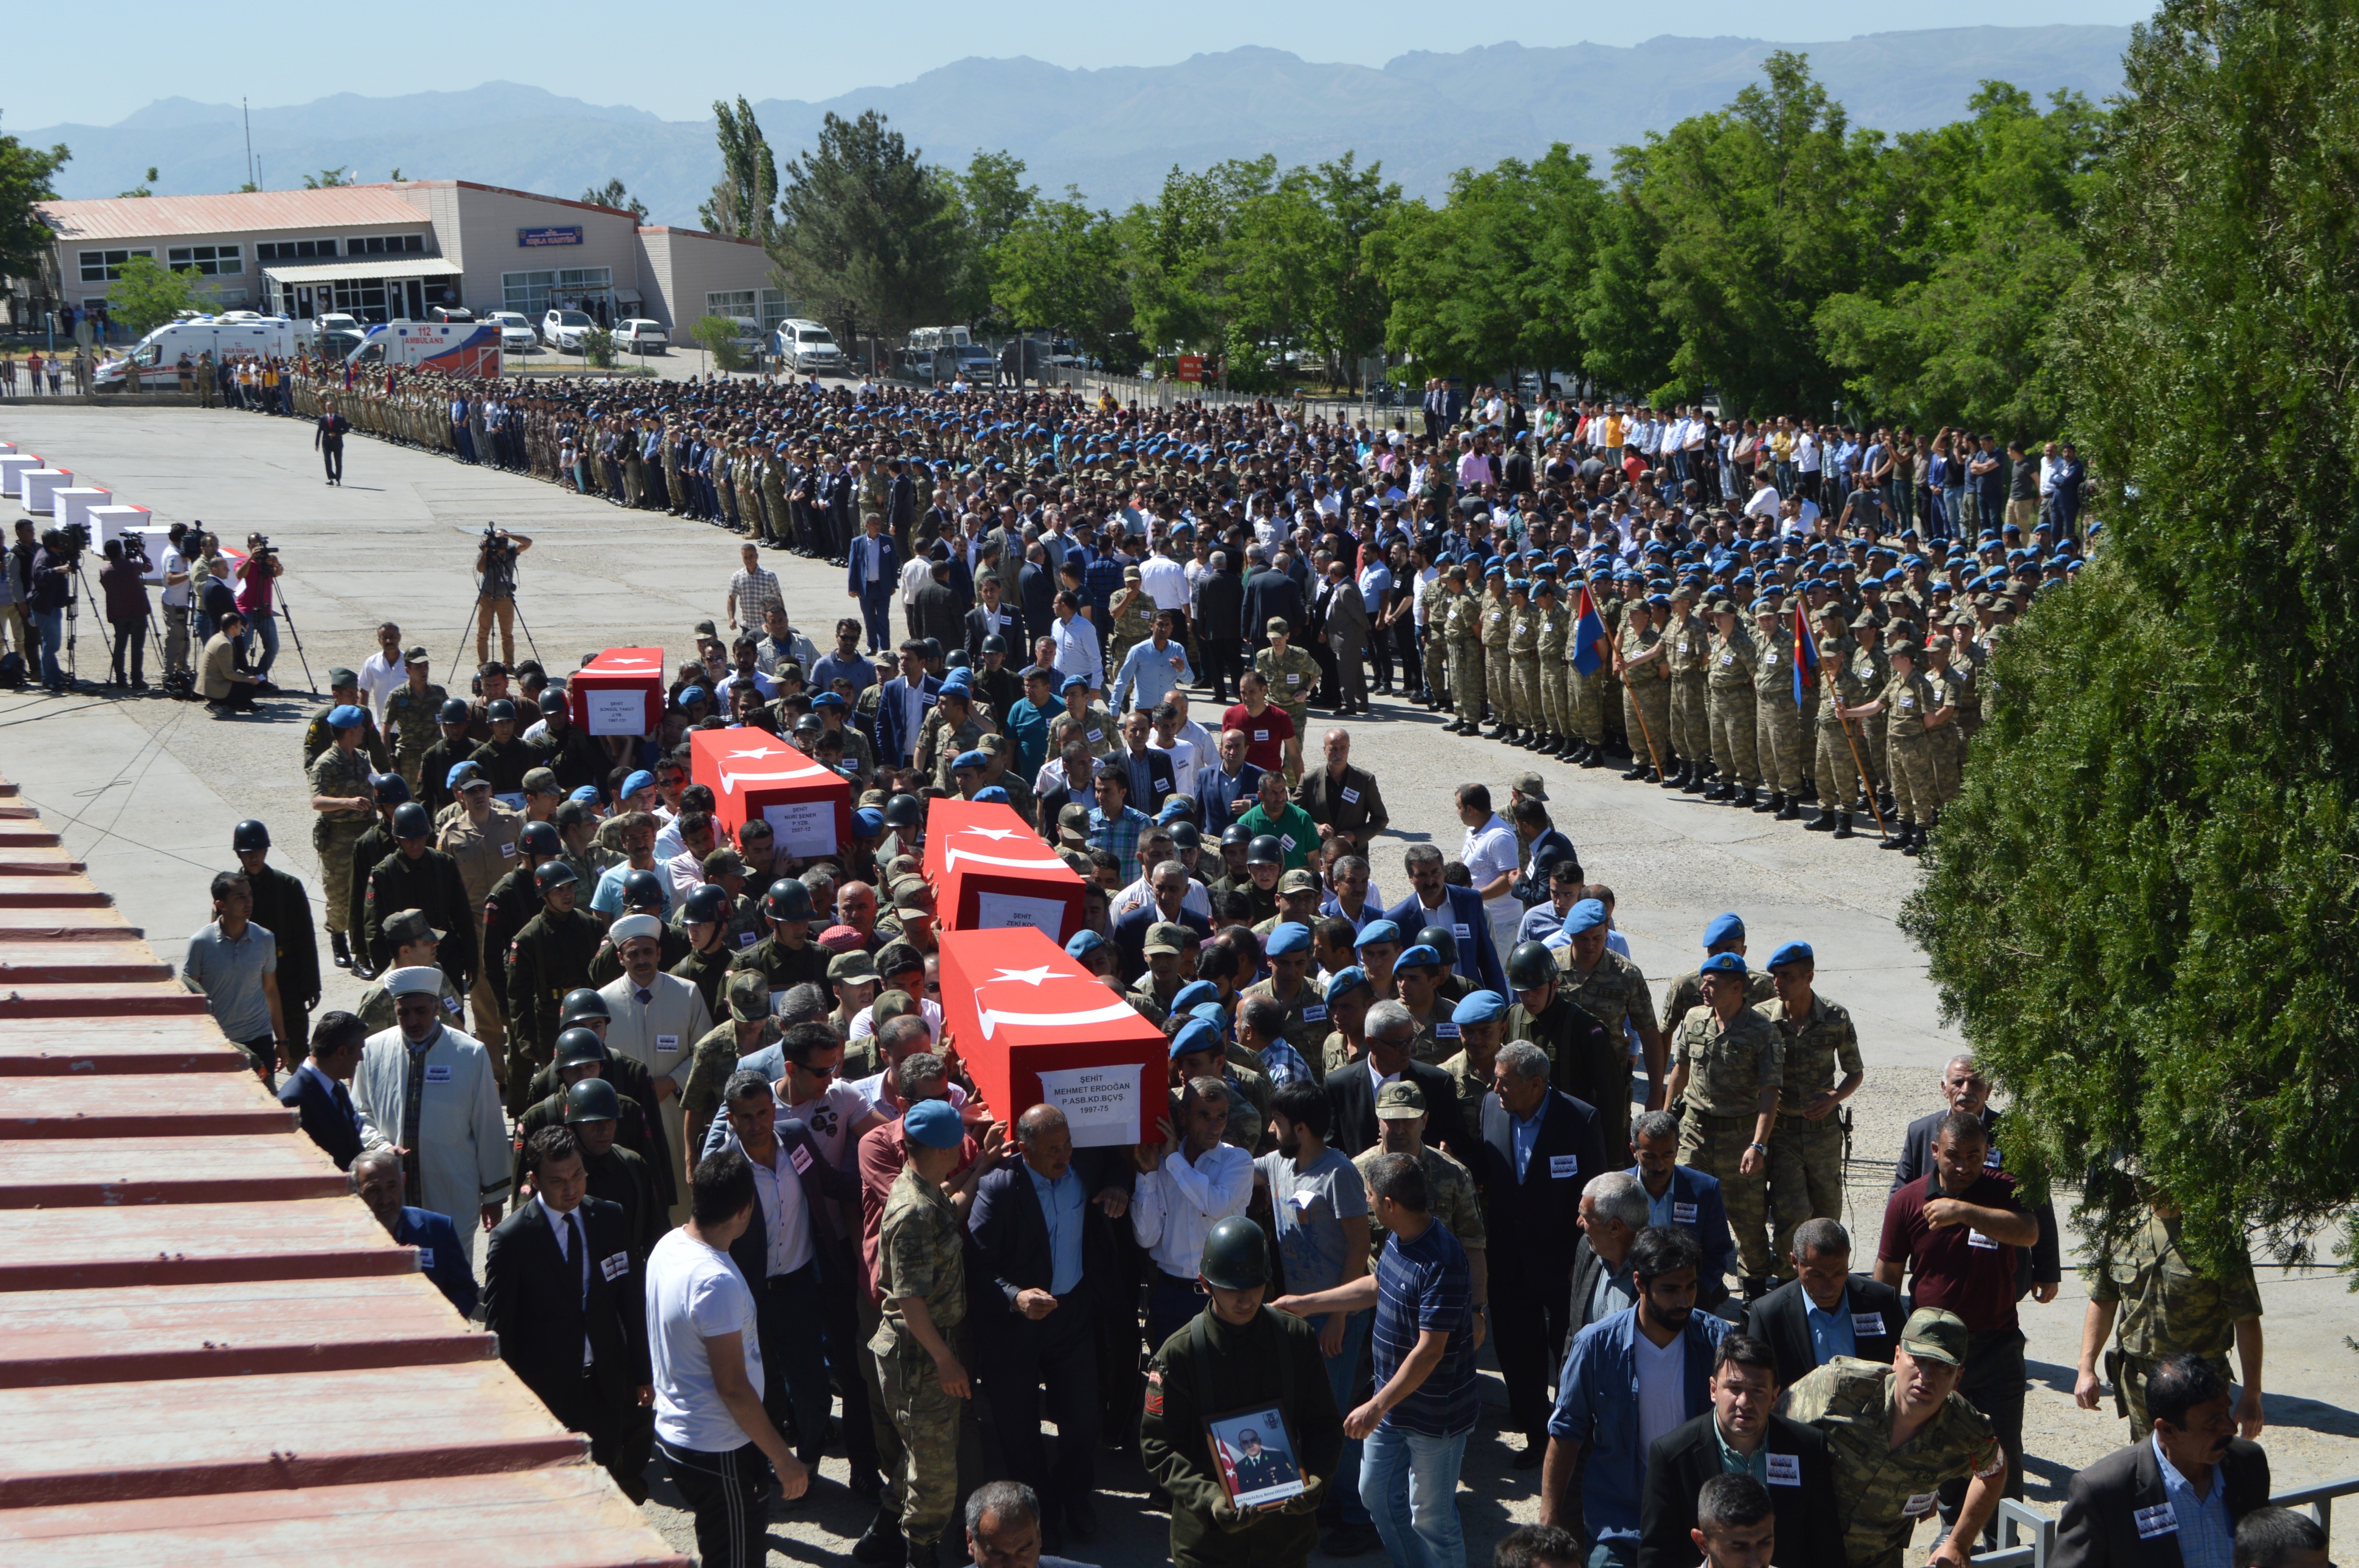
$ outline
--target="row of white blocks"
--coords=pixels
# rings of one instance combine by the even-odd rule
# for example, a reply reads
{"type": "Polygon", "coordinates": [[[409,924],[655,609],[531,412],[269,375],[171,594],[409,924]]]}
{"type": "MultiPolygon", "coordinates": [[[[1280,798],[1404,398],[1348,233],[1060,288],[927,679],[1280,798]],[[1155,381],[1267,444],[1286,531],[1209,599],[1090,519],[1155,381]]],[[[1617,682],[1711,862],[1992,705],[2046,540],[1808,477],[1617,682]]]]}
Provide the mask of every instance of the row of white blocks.
{"type": "Polygon", "coordinates": [[[72,470],[51,465],[38,454],[20,453],[15,444],[0,440],[0,496],[16,498],[25,514],[52,519],[60,526],[80,522],[89,526],[95,547],[103,548],[105,540],[147,527],[153,515],[149,508],[114,503],[112,492],[103,487],[76,483],[72,470]]]}

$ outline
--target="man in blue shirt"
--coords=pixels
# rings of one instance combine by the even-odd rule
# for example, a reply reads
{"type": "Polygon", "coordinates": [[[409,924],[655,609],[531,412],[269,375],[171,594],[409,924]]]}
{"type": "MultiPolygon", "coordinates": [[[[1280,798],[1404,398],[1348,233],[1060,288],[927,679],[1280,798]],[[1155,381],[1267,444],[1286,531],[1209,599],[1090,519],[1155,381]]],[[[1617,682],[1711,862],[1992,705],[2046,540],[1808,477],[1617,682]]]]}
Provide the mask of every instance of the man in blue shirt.
{"type": "Polygon", "coordinates": [[[863,633],[860,621],[846,616],[836,622],[836,648],[818,659],[808,673],[809,687],[815,693],[829,691],[832,682],[840,676],[849,683],[847,697],[855,699],[860,692],[876,680],[873,664],[859,653],[857,646],[863,633]]]}
{"type": "Polygon", "coordinates": [[[438,1213],[403,1205],[404,1181],[399,1156],[389,1147],[364,1152],[354,1159],[349,1171],[353,1187],[397,1244],[414,1247],[419,1253],[419,1266],[462,1317],[472,1317],[479,1300],[470,1248],[450,1218],[438,1213]]]}
{"type": "Polygon", "coordinates": [[[1152,820],[1144,813],[1128,805],[1129,773],[1122,760],[1109,758],[1099,764],[1094,776],[1095,806],[1089,809],[1086,837],[1089,848],[1108,849],[1121,866],[1135,862],[1139,837],[1152,820]]]}
{"type": "Polygon", "coordinates": [[[1056,696],[1057,672],[1044,666],[1034,666],[1023,672],[1024,697],[1010,705],[1006,725],[1015,741],[1017,755],[1011,769],[1028,785],[1034,782],[1047,759],[1049,723],[1064,706],[1056,696]]]}
{"type": "Polygon", "coordinates": [[[1120,713],[1127,695],[1140,711],[1149,711],[1177,690],[1194,685],[1194,675],[1184,648],[1172,640],[1174,619],[1171,612],[1158,611],[1153,618],[1153,634],[1147,642],[1134,644],[1125,655],[1108,697],[1109,709],[1120,713]]]}
{"type": "Polygon", "coordinates": [[[1694,1307],[1701,1249],[1688,1231],[1648,1227],[1632,1245],[1629,1260],[1637,1293],[1636,1305],[1584,1328],[1575,1339],[1562,1369],[1542,1473],[1541,1523],[1574,1530],[1590,1543],[1589,1568],[1635,1568],[1647,1455],[1654,1442],[1710,1409],[1709,1379],[1717,1344],[1734,1326],[1694,1307]],[[1571,1482],[1586,1455],[1579,1496],[1574,1497],[1571,1482]]]}
{"type": "Polygon", "coordinates": [[[1462,1246],[1430,1217],[1424,1168],[1416,1156],[1387,1153],[1370,1162],[1364,1173],[1374,1197],[1376,1221],[1389,1233],[1374,1275],[1312,1294],[1288,1297],[1272,1305],[1299,1314],[1376,1308],[1371,1336],[1375,1394],[1345,1417],[1345,1435],[1364,1441],[1359,1492],[1397,1568],[1462,1568],[1465,1546],[1455,1498],[1463,1453],[1478,1412],[1475,1359],[1484,1333],[1480,1313],[1473,1304],[1471,1270],[1462,1246]]]}

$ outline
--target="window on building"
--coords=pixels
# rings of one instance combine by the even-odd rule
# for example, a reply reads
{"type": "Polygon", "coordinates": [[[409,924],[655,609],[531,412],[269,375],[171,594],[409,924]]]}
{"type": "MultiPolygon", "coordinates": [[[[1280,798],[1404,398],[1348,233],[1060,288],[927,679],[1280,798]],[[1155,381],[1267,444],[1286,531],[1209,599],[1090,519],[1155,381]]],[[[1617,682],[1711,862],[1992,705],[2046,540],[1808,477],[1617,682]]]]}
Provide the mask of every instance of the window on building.
{"type": "Polygon", "coordinates": [[[353,256],[412,254],[424,254],[424,235],[413,233],[403,235],[351,237],[346,243],[346,254],[353,256]]]}
{"type": "Polygon", "coordinates": [[[243,273],[241,247],[236,245],[197,245],[168,248],[168,264],[171,271],[181,272],[193,268],[204,276],[235,276],[243,273]]]}
{"type": "Polygon", "coordinates": [[[266,262],[288,262],[311,259],[332,258],[338,254],[337,242],[332,238],[293,241],[266,242],[255,244],[256,260],[266,262]]]}
{"type": "Polygon", "coordinates": [[[705,295],[705,315],[754,319],[766,333],[771,331],[789,315],[788,300],[782,291],[767,288],[756,290],[713,291],[705,295]]]}
{"type": "Polygon", "coordinates": [[[604,301],[611,318],[613,303],[611,268],[601,267],[503,273],[503,308],[537,319],[552,308],[580,308],[582,301],[604,301]]]}
{"type": "Polygon", "coordinates": [[[117,280],[125,265],[135,255],[154,258],[153,249],[123,249],[119,250],[83,251],[79,254],[81,280],[85,283],[105,283],[117,280]]]}

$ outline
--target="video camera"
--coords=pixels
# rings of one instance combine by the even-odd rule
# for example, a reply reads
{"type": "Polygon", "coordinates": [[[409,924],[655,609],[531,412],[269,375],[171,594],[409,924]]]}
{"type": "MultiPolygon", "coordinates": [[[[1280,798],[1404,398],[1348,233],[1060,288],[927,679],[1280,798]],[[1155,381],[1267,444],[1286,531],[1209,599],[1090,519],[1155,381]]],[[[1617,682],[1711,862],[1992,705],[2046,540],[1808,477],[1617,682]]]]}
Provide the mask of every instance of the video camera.
{"type": "Polygon", "coordinates": [[[513,558],[516,552],[516,546],[496,524],[486,523],[482,537],[482,547],[492,559],[513,558]]]}
{"type": "Polygon", "coordinates": [[[260,533],[252,533],[247,537],[250,557],[256,559],[266,560],[277,553],[267,535],[260,533]]]}

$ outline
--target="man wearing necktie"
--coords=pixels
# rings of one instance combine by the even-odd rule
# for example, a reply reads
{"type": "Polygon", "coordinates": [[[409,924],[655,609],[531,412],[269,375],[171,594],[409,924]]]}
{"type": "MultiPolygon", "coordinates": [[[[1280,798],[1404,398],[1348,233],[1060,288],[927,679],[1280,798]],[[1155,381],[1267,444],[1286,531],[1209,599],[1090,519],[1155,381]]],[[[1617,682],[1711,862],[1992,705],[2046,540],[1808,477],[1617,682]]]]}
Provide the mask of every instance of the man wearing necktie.
{"type": "Polygon", "coordinates": [[[280,1103],[297,1110],[301,1129],[333,1160],[340,1170],[347,1170],[363,1147],[361,1123],[346,1086],[359,1066],[367,1041],[367,1030],[355,1014],[339,1011],[323,1014],[314,1027],[309,1057],[281,1083],[277,1091],[280,1103]]]}
{"type": "Polygon", "coordinates": [[[886,652],[889,646],[889,608],[892,589],[897,587],[901,563],[894,540],[883,533],[883,519],[873,513],[864,518],[862,535],[852,541],[848,564],[847,593],[860,602],[869,655],[886,652]]]}

